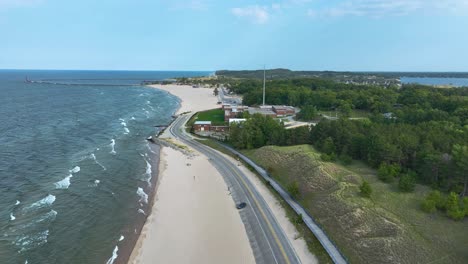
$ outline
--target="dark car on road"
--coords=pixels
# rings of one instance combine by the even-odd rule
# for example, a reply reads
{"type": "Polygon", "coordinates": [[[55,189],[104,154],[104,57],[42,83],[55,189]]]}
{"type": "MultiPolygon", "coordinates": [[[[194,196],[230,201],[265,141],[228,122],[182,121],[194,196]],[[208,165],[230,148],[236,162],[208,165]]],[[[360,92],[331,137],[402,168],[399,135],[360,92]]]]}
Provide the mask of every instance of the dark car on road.
{"type": "Polygon", "coordinates": [[[242,203],[238,203],[236,206],[236,208],[240,210],[241,209],[245,208],[247,204],[244,202],[240,202],[242,203]]]}

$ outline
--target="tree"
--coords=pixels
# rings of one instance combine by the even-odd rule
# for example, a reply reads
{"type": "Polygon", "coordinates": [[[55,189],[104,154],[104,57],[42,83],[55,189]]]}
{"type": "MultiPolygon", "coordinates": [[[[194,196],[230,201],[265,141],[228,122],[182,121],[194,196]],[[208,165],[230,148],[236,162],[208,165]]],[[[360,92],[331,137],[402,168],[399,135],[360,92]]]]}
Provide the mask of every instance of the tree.
{"type": "Polygon", "coordinates": [[[328,155],[334,154],[336,149],[332,138],[331,137],[327,137],[329,138],[326,138],[322,145],[322,151],[328,155]]]}
{"type": "Polygon", "coordinates": [[[359,190],[360,188],[360,193],[363,197],[370,198],[370,197],[372,193],[372,189],[370,185],[367,181],[364,180],[362,184],[360,185],[359,190]]]}
{"type": "Polygon", "coordinates": [[[310,121],[314,119],[317,115],[317,108],[316,110],[315,106],[309,105],[305,105],[307,106],[302,107],[300,112],[297,113],[296,118],[299,120],[306,121],[310,121]]]}
{"type": "Polygon", "coordinates": [[[463,181],[463,190],[461,194],[461,196],[465,196],[467,194],[468,188],[468,146],[463,146],[456,144],[453,146],[452,153],[453,159],[455,163],[456,167],[456,172],[461,181],[463,181]]]}
{"type": "Polygon", "coordinates": [[[409,172],[402,175],[401,176],[399,180],[398,186],[401,191],[406,192],[411,192],[414,190],[415,186],[415,181],[416,176],[414,172],[409,172]]]}

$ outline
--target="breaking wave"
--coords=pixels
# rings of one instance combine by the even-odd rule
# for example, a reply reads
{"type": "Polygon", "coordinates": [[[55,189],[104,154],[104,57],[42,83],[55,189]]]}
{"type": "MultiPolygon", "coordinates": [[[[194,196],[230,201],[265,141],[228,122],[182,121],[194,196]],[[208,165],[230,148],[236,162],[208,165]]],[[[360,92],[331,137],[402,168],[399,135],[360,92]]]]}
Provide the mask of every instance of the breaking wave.
{"type": "Polygon", "coordinates": [[[79,166],[75,166],[71,171],[70,169],[70,173],[74,173],[72,174],[80,172],[80,167],[79,166]]]}
{"type": "Polygon", "coordinates": [[[29,206],[24,209],[27,210],[38,209],[41,208],[46,207],[51,205],[55,202],[56,198],[56,196],[49,194],[46,197],[40,200],[35,202],[29,206]]]}
{"type": "Polygon", "coordinates": [[[113,264],[116,259],[117,259],[118,255],[117,252],[118,254],[118,246],[116,246],[113,251],[111,258],[105,263],[108,264],[113,264]]]}
{"type": "Polygon", "coordinates": [[[115,147],[115,139],[111,139],[111,142],[109,146],[111,147],[110,155],[111,154],[115,155],[116,154],[115,147]]]}
{"type": "Polygon", "coordinates": [[[99,165],[105,172],[106,168],[107,167],[105,167],[100,163],[98,162],[94,153],[93,154],[92,152],[91,157],[97,165],[99,165]]]}
{"type": "Polygon", "coordinates": [[[148,201],[148,196],[144,191],[142,188],[138,187],[137,192],[136,192],[139,197],[140,197],[139,202],[142,203],[146,203],[147,205],[148,201]]]}
{"type": "Polygon", "coordinates": [[[60,181],[59,181],[55,183],[54,184],[56,189],[68,189],[71,183],[70,180],[73,176],[71,173],[70,175],[69,175],[60,181]]]}

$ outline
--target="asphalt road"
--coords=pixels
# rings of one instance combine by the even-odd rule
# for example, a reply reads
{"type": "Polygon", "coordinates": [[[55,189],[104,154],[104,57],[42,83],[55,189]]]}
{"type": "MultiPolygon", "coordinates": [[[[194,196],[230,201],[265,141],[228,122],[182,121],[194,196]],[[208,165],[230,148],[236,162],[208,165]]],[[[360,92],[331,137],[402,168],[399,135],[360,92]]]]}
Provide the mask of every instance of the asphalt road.
{"type": "Polygon", "coordinates": [[[184,127],[190,115],[182,115],[177,118],[169,128],[170,133],[176,138],[208,157],[210,161],[216,168],[224,178],[228,186],[235,204],[244,202],[248,205],[239,211],[241,218],[243,222],[255,257],[256,263],[292,263],[300,263],[300,261],[286,236],[273,215],[264,199],[257,191],[253,185],[240,169],[234,164],[214,150],[196,141],[189,135],[185,131],[184,127]]]}

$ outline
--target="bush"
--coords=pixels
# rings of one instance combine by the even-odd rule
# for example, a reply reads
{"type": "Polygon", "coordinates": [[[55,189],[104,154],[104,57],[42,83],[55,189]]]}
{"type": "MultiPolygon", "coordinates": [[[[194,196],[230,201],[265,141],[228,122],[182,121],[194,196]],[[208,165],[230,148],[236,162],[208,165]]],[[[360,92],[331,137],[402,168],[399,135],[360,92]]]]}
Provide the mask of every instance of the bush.
{"type": "Polygon", "coordinates": [[[372,191],[372,189],[370,185],[367,181],[363,181],[359,188],[360,189],[360,193],[363,197],[370,198],[372,191]]]}
{"type": "Polygon", "coordinates": [[[441,210],[445,209],[445,203],[446,203],[445,199],[440,192],[440,191],[435,190],[430,193],[429,194],[426,198],[427,199],[433,200],[435,203],[436,208],[441,210]]]}
{"type": "Polygon", "coordinates": [[[343,155],[340,155],[340,159],[344,165],[349,165],[351,164],[353,160],[352,159],[349,155],[345,154],[341,154],[343,155]]]}
{"type": "Polygon", "coordinates": [[[436,206],[436,202],[433,200],[426,197],[424,201],[422,202],[421,207],[424,212],[429,213],[433,213],[437,210],[436,206]]]}
{"type": "Polygon", "coordinates": [[[400,171],[400,166],[395,164],[391,164],[383,163],[379,166],[378,171],[377,175],[381,180],[388,183],[393,181],[400,171]]]}
{"type": "Polygon", "coordinates": [[[296,182],[292,182],[287,185],[287,190],[290,195],[294,198],[296,199],[299,198],[300,193],[298,183],[296,182]]]}
{"type": "Polygon", "coordinates": [[[447,211],[446,212],[447,216],[453,219],[454,220],[460,220],[464,218],[465,214],[465,209],[460,206],[460,202],[459,197],[456,193],[452,192],[451,192],[447,198],[445,208],[446,206],[447,211]]]}
{"type": "Polygon", "coordinates": [[[335,161],[336,159],[336,155],[333,153],[329,155],[327,154],[321,154],[321,156],[320,156],[322,161],[329,162],[335,161]]]}
{"type": "Polygon", "coordinates": [[[410,172],[405,174],[404,174],[400,177],[398,185],[399,189],[404,192],[411,192],[414,190],[415,186],[416,176],[414,172],[410,172]]]}

